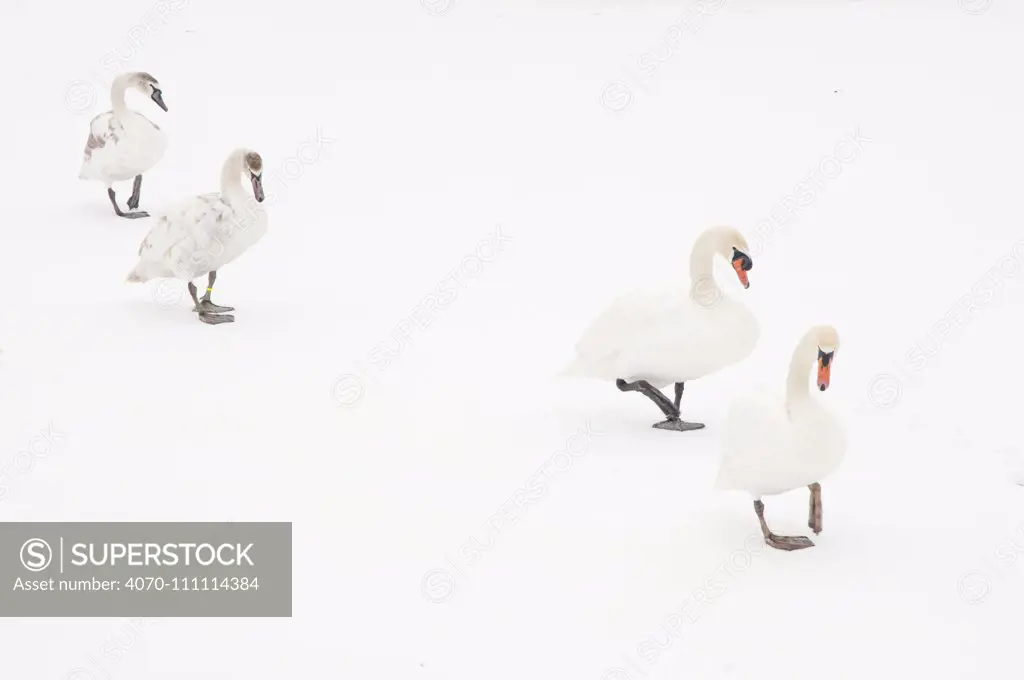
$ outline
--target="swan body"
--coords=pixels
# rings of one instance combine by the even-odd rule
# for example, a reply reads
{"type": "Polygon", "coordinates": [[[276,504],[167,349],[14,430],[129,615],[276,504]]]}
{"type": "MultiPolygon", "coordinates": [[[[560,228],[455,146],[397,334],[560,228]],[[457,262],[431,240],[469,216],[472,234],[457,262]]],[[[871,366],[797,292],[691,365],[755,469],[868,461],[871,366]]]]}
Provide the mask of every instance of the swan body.
{"type": "Polygon", "coordinates": [[[704,309],[689,299],[685,290],[657,293],[637,292],[620,297],[588,328],[576,346],[577,356],[565,371],[566,375],[612,380],[622,378],[629,381],[644,380],[659,389],[673,383],[681,383],[707,376],[748,356],[757,344],[759,327],[756,319],[745,306],[731,299],[724,299],[712,308],[704,309]]]}
{"type": "Polygon", "coordinates": [[[734,403],[727,416],[721,439],[720,465],[715,482],[716,489],[743,491],[751,495],[767,544],[781,549],[792,550],[813,546],[807,537],[783,537],[771,533],[764,519],[762,498],[804,487],[811,489],[811,508],[808,524],[817,534],[821,531],[821,480],[835,472],[844,460],[848,444],[846,431],[838,416],[808,390],[811,366],[817,362],[817,383],[819,391],[825,391],[829,385],[833,360],[839,345],[838,333],[831,326],[817,326],[808,331],[799,342],[792,356],[785,399],[763,393],[747,396],[734,403]]]}
{"type": "Polygon", "coordinates": [[[722,457],[716,484],[717,489],[745,491],[756,499],[777,495],[818,482],[835,472],[843,461],[847,446],[847,437],[842,423],[832,411],[823,404],[808,400],[789,409],[783,399],[763,394],[747,396],[736,402],[728,413],[722,437],[722,457]]]}
{"type": "Polygon", "coordinates": [[[128,277],[129,282],[143,282],[156,278],[176,278],[189,281],[217,270],[234,260],[263,237],[267,233],[268,223],[266,212],[259,204],[263,200],[262,185],[258,183],[262,168],[262,160],[258,153],[245,149],[237,149],[229,156],[222,169],[221,192],[204,194],[184,200],[161,215],[139,247],[139,261],[128,277]],[[250,200],[239,180],[245,170],[252,174],[256,202],[250,200]]]}
{"type": "Polygon", "coordinates": [[[262,157],[254,151],[242,148],[234,150],[223,164],[221,175],[221,192],[201,195],[183,201],[162,215],[141,244],[138,251],[139,261],[127,277],[128,282],[143,282],[156,278],[175,278],[187,281],[200,320],[211,325],[234,321],[234,317],[223,313],[234,309],[214,305],[210,298],[218,270],[234,260],[260,240],[267,232],[268,218],[263,208],[262,157]],[[192,280],[204,275],[208,275],[208,287],[201,301],[192,280]],[[241,176],[246,176],[252,184],[253,196],[247,194],[241,183],[241,176]]]}
{"type": "MultiPolygon", "coordinates": [[[[709,375],[746,357],[752,352],[759,338],[759,323],[746,307],[725,295],[713,277],[713,257],[720,255],[736,263],[737,252],[749,262],[747,241],[736,230],[725,227],[714,227],[704,232],[695,243],[691,256],[691,289],[630,293],[614,301],[586,330],[576,345],[576,357],[563,371],[562,375],[606,379],[643,380],[660,389],[672,383],[682,383],[709,375]]],[[[748,286],[745,270],[736,268],[744,285],[748,286]]]]}
{"type": "Polygon", "coordinates": [[[127,181],[145,173],[160,161],[167,148],[166,136],[157,125],[141,114],[128,108],[124,99],[125,91],[130,88],[138,90],[149,96],[166,111],[159,84],[151,75],[140,72],[123,74],[114,80],[111,92],[113,110],[100,114],[92,119],[79,175],[80,179],[100,181],[109,188],[116,182],[127,181]]]}

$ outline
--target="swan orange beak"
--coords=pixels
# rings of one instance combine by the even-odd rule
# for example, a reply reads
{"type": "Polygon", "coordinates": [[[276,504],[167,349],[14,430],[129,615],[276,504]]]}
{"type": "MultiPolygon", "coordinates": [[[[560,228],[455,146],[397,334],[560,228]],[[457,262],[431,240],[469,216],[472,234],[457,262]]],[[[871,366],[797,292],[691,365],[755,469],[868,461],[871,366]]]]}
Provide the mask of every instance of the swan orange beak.
{"type": "Polygon", "coordinates": [[[824,391],[829,387],[830,381],[830,376],[834,352],[830,352],[826,353],[819,349],[817,379],[817,384],[820,391],[824,391]]]}
{"type": "Polygon", "coordinates": [[[747,272],[752,268],[752,260],[748,255],[733,247],[733,256],[731,262],[734,269],[742,285],[746,290],[750,286],[747,272]]]}
{"type": "Polygon", "coordinates": [[[750,287],[747,271],[743,269],[741,260],[733,260],[733,267],[737,274],[739,280],[745,289],[750,287]]]}

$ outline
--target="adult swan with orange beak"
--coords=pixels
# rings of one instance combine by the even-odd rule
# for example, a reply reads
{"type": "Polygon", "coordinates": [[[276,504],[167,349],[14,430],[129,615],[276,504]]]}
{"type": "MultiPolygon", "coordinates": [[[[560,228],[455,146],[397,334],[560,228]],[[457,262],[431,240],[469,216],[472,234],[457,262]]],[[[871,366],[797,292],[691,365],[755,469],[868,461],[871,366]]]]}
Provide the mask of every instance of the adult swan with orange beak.
{"type": "Polygon", "coordinates": [[[713,276],[715,257],[721,257],[730,263],[744,289],[749,288],[748,273],[753,265],[745,238],[733,227],[708,228],[696,241],[690,254],[690,290],[674,290],[657,293],[634,293],[619,298],[593,322],[576,345],[576,357],[561,375],[613,380],[620,391],[638,391],[656,404],[666,418],[652,427],[666,430],[685,431],[703,428],[703,423],[682,421],[680,409],[685,383],[706,376],[750,356],[760,335],[758,321],[746,307],[725,294],[713,276]],[[674,399],[670,400],[660,389],[674,384],[674,399]]]}
{"type": "Polygon", "coordinates": [[[799,342],[792,356],[784,401],[765,395],[751,395],[736,402],[728,415],[721,442],[721,459],[716,484],[718,489],[744,491],[752,496],[757,517],[766,543],[772,547],[784,550],[796,550],[813,546],[813,542],[805,536],[779,536],[770,530],[764,516],[763,497],[806,487],[810,492],[808,526],[816,535],[822,531],[822,506],[820,481],[838,469],[846,454],[847,440],[845,429],[839,419],[826,405],[823,397],[815,397],[809,389],[811,366],[817,366],[816,385],[821,393],[828,389],[839,340],[837,330],[830,326],[817,326],[810,329],[799,342]]]}

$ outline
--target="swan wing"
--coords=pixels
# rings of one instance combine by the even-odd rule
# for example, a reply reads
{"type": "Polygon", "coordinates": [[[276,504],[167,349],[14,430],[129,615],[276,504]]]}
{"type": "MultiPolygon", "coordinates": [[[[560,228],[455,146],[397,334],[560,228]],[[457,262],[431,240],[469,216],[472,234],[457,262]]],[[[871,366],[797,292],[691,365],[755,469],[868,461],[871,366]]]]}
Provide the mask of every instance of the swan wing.
{"type": "Polygon", "coordinates": [[[723,429],[719,470],[716,484],[716,488],[748,491],[756,497],[782,492],[796,487],[793,480],[799,477],[799,462],[794,455],[794,431],[782,399],[768,395],[755,395],[740,399],[730,409],[723,429]]]}
{"type": "Polygon", "coordinates": [[[617,352],[648,336],[653,329],[664,324],[667,319],[676,318],[686,312],[686,293],[672,292],[651,293],[646,291],[636,291],[619,296],[588,327],[576,345],[576,352],[581,356],[603,356],[617,352]]]}
{"type": "Polygon", "coordinates": [[[88,177],[96,174],[96,170],[108,164],[113,155],[113,147],[122,136],[124,132],[123,127],[111,111],[97,115],[90,121],[89,133],[83,153],[83,163],[81,176],[88,177]]]}
{"type": "Polygon", "coordinates": [[[178,204],[163,214],[143,241],[139,249],[140,258],[144,261],[160,263],[175,276],[193,278],[208,271],[211,263],[215,261],[224,248],[220,235],[222,226],[232,218],[233,211],[229,203],[217,192],[194,197],[178,204]]]}
{"type": "Polygon", "coordinates": [[[123,127],[118,119],[114,116],[113,112],[105,112],[94,117],[90,123],[90,134],[87,143],[87,152],[90,148],[103,148],[108,142],[116,142],[123,132],[123,127]]]}

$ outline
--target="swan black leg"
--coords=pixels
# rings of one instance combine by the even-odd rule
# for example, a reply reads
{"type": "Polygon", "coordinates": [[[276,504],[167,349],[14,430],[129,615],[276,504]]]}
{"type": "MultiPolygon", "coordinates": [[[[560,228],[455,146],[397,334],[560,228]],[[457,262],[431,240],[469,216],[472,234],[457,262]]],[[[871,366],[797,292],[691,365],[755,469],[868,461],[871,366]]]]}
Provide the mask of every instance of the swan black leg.
{"type": "MultiPolygon", "coordinates": [[[[649,398],[656,404],[666,417],[665,421],[654,424],[653,428],[678,431],[686,431],[704,428],[704,423],[691,423],[681,420],[678,407],[647,381],[643,380],[628,382],[622,379],[617,379],[616,386],[622,391],[636,391],[640,392],[649,398]]],[[[677,385],[677,397],[681,398],[681,391],[677,385]]]]}
{"type": "Polygon", "coordinates": [[[622,379],[617,379],[616,385],[620,391],[636,391],[640,392],[652,400],[662,411],[667,418],[678,417],[678,411],[674,408],[669,400],[658,390],[644,380],[640,380],[632,382],[627,382],[622,379]]]}
{"type": "Polygon", "coordinates": [[[136,210],[139,206],[141,191],[142,175],[137,175],[134,180],[132,193],[127,203],[129,210],[136,210]]]}
{"type": "Polygon", "coordinates": [[[113,188],[108,188],[108,197],[113,206],[116,215],[120,217],[133,219],[149,217],[148,213],[144,211],[124,212],[119,208],[113,188]]]}
{"type": "Polygon", "coordinates": [[[230,311],[234,308],[222,307],[213,304],[210,300],[210,295],[212,291],[212,284],[215,279],[215,274],[211,271],[210,280],[206,293],[201,300],[198,298],[196,286],[190,281],[188,285],[189,292],[195,304],[193,311],[198,313],[200,321],[212,325],[234,322],[234,316],[230,314],[226,314],[215,311],[221,309],[230,311]]]}
{"type": "Polygon", "coordinates": [[[706,426],[702,423],[681,421],[680,416],[680,409],[684,388],[684,383],[679,382],[674,384],[674,407],[676,415],[674,419],[670,418],[666,421],[654,425],[655,428],[682,431],[701,429],[706,426]]]}

